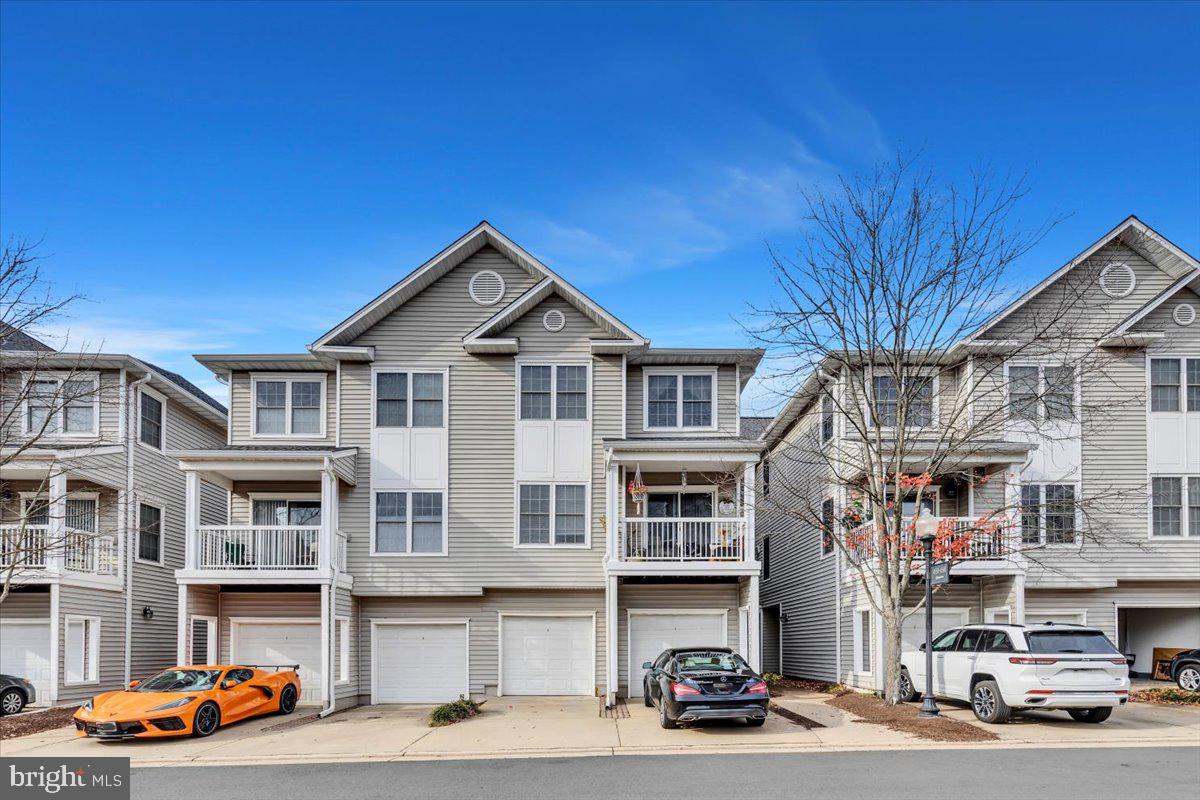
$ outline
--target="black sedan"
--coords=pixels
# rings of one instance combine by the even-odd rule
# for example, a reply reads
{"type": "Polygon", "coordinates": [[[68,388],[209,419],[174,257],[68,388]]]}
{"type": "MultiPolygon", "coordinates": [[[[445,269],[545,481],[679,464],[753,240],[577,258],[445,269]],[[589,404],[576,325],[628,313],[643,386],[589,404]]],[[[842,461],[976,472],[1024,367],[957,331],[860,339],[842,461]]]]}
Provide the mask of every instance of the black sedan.
{"type": "Polygon", "coordinates": [[[1200,649],[1194,649],[1179,653],[1172,660],[1170,667],[1170,675],[1180,688],[1192,692],[1200,692],[1200,649]]]}
{"type": "Polygon", "coordinates": [[[753,671],[739,655],[725,647],[668,648],[653,662],[646,662],[641,666],[647,671],[644,680],[644,701],[646,706],[658,706],[660,726],[667,729],[676,728],[679,724],[712,719],[745,719],[750,726],[762,726],[766,720],[769,701],[768,688],[762,677],[753,671]]]}

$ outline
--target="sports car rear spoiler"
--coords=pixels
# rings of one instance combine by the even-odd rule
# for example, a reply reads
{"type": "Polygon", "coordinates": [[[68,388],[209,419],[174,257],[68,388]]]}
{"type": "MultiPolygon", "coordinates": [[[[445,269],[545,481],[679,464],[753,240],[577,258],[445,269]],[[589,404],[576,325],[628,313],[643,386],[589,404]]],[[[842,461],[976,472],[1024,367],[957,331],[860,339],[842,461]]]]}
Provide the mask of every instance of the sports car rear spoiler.
{"type": "Polygon", "coordinates": [[[281,664],[283,665],[273,664],[269,665],[263,664],[255,664],[243,663],[238,665],[241,666],[259,669],[270,669],[277,672],[283,670],[298,671],[300,664],[281,664]]]}

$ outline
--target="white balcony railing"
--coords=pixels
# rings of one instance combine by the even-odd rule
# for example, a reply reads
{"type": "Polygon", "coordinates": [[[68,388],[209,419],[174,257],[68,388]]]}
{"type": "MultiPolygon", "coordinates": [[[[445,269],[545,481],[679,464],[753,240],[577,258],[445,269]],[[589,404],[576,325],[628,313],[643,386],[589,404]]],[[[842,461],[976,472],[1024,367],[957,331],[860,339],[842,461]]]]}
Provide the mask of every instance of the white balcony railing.
{"type": "Polygon", "coordinates": [[[68,528],[64,536],[55,542],[48,525],[0,525],[0,567],[16,566],[21,569],[47,570],[61,564],[61,569],[71,572],[100,575],[117,575],[119,564],[117,539],[113,536],[68,528]]]}
{"type": "MultiPolygon", "coordinates": [[[[1017,548],[1016,529],[1011,521],[1004,517],[937,517],[938,528],[934,546],[935,558],[956,561],[1007,559],[1017,548]]],[[[872,552],[878,537],[870,521],[851,530],[847,536],[847,543],[851,550],[866,554],[872,552]]],[[[915,533],[912,517],[904,517],[900,533],[900,541],[904,547],[918,548],[917,556],[921,555],[915,533]]],[[[916,556],[914,562],[920,561],[916,556]]]]}
{"type": "Polygon", "coordinates": [[[201,526],[198,530],[197,566],[201,569],[240,570],[315,570],[321,566],[320,550],[321,526],[263,526],[243,525],[239,526],[201,526]]]}
{"type": "Polygon", "coordinates": [[[642,518],[625,518],[620,521],[620,549],[619,558],[623,561],[742,561],[746,559],[746,520],[742,518],[642,518]]]}

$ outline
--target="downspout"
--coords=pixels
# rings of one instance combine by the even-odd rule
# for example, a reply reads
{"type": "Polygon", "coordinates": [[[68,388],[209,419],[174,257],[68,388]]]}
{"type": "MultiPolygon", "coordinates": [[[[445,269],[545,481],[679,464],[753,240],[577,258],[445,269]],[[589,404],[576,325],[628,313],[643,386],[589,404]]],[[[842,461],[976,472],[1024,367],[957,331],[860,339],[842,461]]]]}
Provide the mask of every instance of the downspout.
{"type": "Polygon", "coordinates": [[[133,546],[129,539],[129,533],[133,528],[133,522],[136,511],[133,503],[135,450],[134,443],[134,430],[136,426],[135,405],[136,390],[151,379],[149,374],[129,384],[124,383],[125,370],[122,371],[126,408],[122,411],[126,418],[125,433],[125,441],[127,453],[127,464],[124,519],[125,525],[125,609],[124,672],[124,686],[128,686],[131,678],[132,632],[133,604],[133,546]]]}

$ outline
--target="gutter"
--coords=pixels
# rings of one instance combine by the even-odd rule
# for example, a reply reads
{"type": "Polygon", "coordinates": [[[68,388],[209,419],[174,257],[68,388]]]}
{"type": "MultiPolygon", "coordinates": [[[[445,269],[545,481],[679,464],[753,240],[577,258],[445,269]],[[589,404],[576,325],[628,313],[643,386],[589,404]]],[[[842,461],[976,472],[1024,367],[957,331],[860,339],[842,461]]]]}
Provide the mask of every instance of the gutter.
{"type": "Polygon", "coordinates": [[[122,412],[126,417],[125,436],[126,454],[126,484],[124,516],[125,520],[125,613],[124,670],[124,684],[127,688],[131,678],[133,592],[133,545],[129,536],[136,511],[133,500],[134,490],[134,464],[135,460],[134,431],[136,420],[134,413],[135,406],[133,399],[136,395],[136,389],[151,379],[151,372],[131,383],[125,383],[126,370],[122,369],[122,380],[124,387],[126,408],[122,412]]]}

